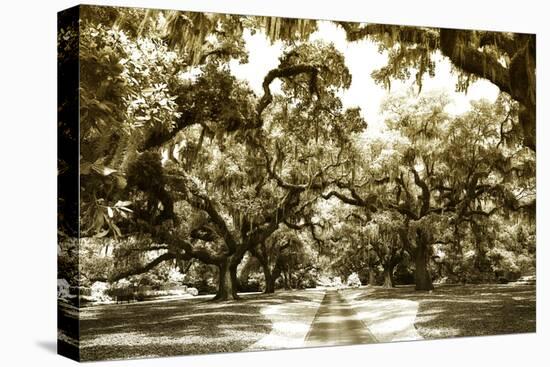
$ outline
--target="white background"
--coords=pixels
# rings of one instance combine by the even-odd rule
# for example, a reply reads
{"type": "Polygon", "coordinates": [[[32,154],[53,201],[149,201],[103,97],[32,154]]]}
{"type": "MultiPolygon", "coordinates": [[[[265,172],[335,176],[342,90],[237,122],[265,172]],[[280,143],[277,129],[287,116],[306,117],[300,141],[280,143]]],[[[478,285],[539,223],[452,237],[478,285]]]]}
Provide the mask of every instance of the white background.
{"type": "MultiPolygon", "coordinates": [[[[0,336],[0,364],[4,366],[24,365],[62,366],[74,363],[55,354],[56,318],[56,11],[75,5],[76,1],[52,0],[39,1],[14,0],[2,2],[0,25],[0,163],[0,336]]],[[[548,247],[549,227],[545,223],[549,206],[548,157],[549,146],[546,140],[550,138],[548,118],[548,67],[549,27],[544,1],[484,1],[480,0],[430,1],[411,0],[371,1],[334,0],[328,1],[294,0],[217,0],[128,1],[90,1],[106,5],[125,5],[266,15],[282,15],[315,18],[531,32],[537,32],[538,74],[538,247],[537,334],[344,347],[322,348],[286,351],[227,354],[102,363],[106,366],[221,366],[284,366],[288,365],[391,366],[399,364],[431,366],[498,365],[510,366],[543,364],[543,355],[547,360],[549,334],[548,271],[540,262],[550,262],[548,247]]]]}

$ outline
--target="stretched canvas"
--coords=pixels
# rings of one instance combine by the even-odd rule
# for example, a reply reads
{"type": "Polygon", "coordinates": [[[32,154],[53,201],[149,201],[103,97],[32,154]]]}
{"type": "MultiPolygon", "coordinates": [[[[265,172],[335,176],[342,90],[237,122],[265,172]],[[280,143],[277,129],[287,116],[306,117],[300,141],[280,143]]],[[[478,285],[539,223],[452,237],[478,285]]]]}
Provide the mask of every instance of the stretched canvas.
{"type": "Polygon", "coordinates": [[[58,352],[78,361],[87,361],[294,348],[536,332],[535,218],[536,176],[536,40],[533,34],[301,19],[165,10],[81,5],[58,14],[58,352]]]}

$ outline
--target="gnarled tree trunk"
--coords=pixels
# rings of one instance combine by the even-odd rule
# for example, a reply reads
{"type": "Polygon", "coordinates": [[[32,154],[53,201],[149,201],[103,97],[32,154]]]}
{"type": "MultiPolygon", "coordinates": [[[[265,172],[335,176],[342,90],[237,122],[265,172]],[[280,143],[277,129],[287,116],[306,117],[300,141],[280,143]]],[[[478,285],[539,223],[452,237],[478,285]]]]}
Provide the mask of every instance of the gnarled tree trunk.
{"type": "Polygon", "coordinates": [[[415,290],[429,291],[434,289],[431,276],[428,267],[429,250],[428,245],[422,233],[417,233],[417,244],[415,252],[415,290]]]}
{"type": "Polygon", "coordinates": [[[275,283],[281,274],[281,270],[279,266],[277,265],[276,264],[275,268],[271,271],[268,264],[266,264],[263,268],[264,275],[265,279],[265,288],[264,293],[274,293],[275,291],[275,283]]]}
{"type": "Polygon", "coordinates": [[[368,283],[370,286],[374,286],[376,283],[376,275],[375,271],[371,268],[369,268],[368,272],[369,280],[368,278],[368,283]]]}
{"type": "Polygon", "coordinates": [[[240,298],[237,294],[237,289],[238,285],[236,272],[238,264],[238,261],[231,257],[230,257],[223,261],[222,261],[219,267],[218,286],[218,290],[213,300],[219,301],[232,300],[236,300],[240,298]]]}
{"type": "Polygon", "coordinates": [[[383,287],[386,288],[393,288],[394,286],[393,274],[394,266],[393,264],[389,264],[384,267],[384,273],[383,271],[384,276],[384,280],[383,287]]]}
{"type": "Polygon", "coordinates": [[[250,251],[252,255],[256,257],[261,265],[264,276],[265,282],[265,286],[264,293],[269,294],[275,292],[275,282],[280,275],[281,274],[281,270],[278,264],[276,264],[273,270],[270,268],[268,259],[265,255],[265,250],[261,252],[256,250],[253,247],[250,251]]]}
{"type": "Polygon", "coordinates": [[[284,288],[288,290],[292,288],[291,287],[290,274],[288,270],[282,272],[283,276],[283,280],[284,288]]]}
{"type": "Polygon", "coordinates": [[[268,294],[276,292],[275,291],[275,280],[271,272],[268,268],[269,267],[264,267],[263,272],[264,272],[265,284],[265,288],[264,293],[268,294]]]}
{"type": "Polygon", "coordinates": [[[280,275],[280,271],[276,268],[272,271],[271,272],[268,266],[266,270],[264,267],[265,284],[265,288],[264,293],[269,294],[274,293],[275,291],[275,283],[277,279],[280,275]]]}

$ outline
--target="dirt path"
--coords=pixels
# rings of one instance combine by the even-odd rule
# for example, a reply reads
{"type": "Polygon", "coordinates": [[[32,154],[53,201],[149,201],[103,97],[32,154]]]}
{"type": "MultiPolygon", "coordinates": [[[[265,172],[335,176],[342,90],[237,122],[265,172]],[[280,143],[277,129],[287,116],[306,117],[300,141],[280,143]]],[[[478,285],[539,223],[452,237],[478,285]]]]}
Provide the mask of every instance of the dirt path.
{"type": "Polygon", "coordinates": [[[246,349],[250,351],[293,348],[299,348],[303,347],[304,340],[309,331],[310,327],[319,307],[324,298],[325,292],[321,290],[312,289],[312,290],[285,292],[281,291],[276,294],[279,296],[287,294],[290,296],[294,295],[297,299],[300,298],[299,302],[289,302],[270,305],[262,309],[261,313],[272,322],[272,329],[270,333],[246,349]]]}
{"type": "Polygon", "coordinates": [[[330,289],[326,294],[321,305],[318,310],[304,343],[304,347],[319,346],[325,346],[354,344],[377,343],[376,339],[364,323],[358,317],[352,306],[336,291],[330,289]]]}

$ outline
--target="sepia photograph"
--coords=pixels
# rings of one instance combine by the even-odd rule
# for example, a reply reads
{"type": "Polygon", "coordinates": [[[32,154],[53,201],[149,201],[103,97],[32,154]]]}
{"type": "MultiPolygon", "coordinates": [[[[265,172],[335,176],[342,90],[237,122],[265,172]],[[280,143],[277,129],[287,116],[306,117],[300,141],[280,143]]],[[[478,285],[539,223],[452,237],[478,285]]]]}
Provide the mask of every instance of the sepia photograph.
{"type": "Polygon", "coordinates": [[[80,5],[57,13],[57,211],[57,347],[60,354],[80,362],[336,346],[531,333],[536,333],[536,150],[536,34],[432,27],[316,19],[114,6],[80,5]]]}

